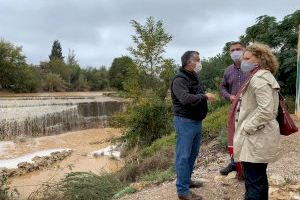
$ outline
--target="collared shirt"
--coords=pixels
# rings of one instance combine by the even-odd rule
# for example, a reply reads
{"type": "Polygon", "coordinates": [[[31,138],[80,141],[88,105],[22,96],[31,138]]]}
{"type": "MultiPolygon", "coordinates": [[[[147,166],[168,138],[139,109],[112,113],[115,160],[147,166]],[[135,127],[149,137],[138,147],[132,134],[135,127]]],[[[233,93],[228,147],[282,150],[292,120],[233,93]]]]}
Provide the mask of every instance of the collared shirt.
{"type": "Polygon", "coordinates": [[[233,64],[226,68],[225,70],[223,78],[221,85],[221,94],[225,99],[230,100],[230,95],[236,95],[242,85],[245,81],[247,77],[242,71],[233,64]]]}

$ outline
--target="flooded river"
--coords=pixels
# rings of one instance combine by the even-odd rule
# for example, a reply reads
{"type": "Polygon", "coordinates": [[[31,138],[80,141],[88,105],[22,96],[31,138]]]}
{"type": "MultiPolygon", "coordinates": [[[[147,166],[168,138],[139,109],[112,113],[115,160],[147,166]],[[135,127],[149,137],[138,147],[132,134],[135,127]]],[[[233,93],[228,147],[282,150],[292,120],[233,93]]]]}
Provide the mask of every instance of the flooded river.
{"type": "Polygon", "coordinates": [[[20,194],[20,199],[25,199],[33,192],[40,188],[42,184],[52,183],[57,181],[64,177],[69,172],[81,171],[98,173],[109,172],[114,172],[123,166],[122,160],[112,159],[107,156],[93,157],[92,152],[105,148],[111,145],[111,139],[121,135],[121,131],[107,126],[107,118],[114,113],[124,109],[124,100],[105,96],[103,93],[83,92],[80,93],[51,93],[29,94],[0,94],[0,135],[2,139],[0,142],[0,167],[15,168],[19,162],[32,160],[30,159],[37,155],[41,156],[46,155],[53,151],[67,150],[69,149],[73,151],[71,155],[62,160],[55,163],[48,167],[19,176],[9,178],[11,190],[16,188],[20,194]]]}

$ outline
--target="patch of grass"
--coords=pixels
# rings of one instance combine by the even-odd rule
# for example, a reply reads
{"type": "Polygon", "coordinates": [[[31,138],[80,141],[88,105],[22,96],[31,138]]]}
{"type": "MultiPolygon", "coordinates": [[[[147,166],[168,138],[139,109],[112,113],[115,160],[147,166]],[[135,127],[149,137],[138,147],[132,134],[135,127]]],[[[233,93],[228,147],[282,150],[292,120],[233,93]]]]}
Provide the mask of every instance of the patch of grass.
{"type": "Polygon", "coordinates": [[[125,195],[135,193],[137,190],[134,188],[129,186],[120,191],[116,194],[115,194],[113,198],[118,199],[124,197],[125,195]]]}
{"type": "Polygon", "coordinates": [[[167,148],[165,148],[156,153],[153,156],[143,159],[139,162],[134,163],[130,163],[119,172],[119,177],[122,182],[134,182],[138,180],[141,177],[146,174],[148,174],[153,171],[161,170],[165,170],[169,168],[174,162],[174,149],[171,147],[167,148]]]}
{"type": "Polygon", "coordinates": [[[174,147],[175,149],[176,139],[176,135],[173,131],[173,133],[169,135],[167,135],[155,141],[149,146],[142,149],[140,155],[143,158],[150,157],[154,155],[158,152],[167,147],[174,147]]]}
{"type": "Polygon", "coordinates": [[[222,129],[221,131],[221,135],[219,136],[218,141],[221,147],[225,150],[227,149],[227,129],[222,129]]]}
{"type": "Polygon", "coordinates": [[[175,177],[175,168],[176,167],[172,166],[171,167],[164,171],[158,171],[160,170],[154,171],[140,178],[141,181],[153,183],[161,183],[167,181],[173,180],[175,177]]]}
{"type": "MultiPolygon", "coordinates": [[[[227,99],[226,101],[223,97],[221,97],[218,95],[217,96],[217,100],[208,104],[208,112],[211,113],[224,106],[228,105],[227,99]]],[[[213,91],[214,94],[218,94],[219,93],[217,91],[213,91]]]]}
{"type": "Polygon", "coordinates": [[[208,115],[203,121],[202,133],[203,139],[211,139],[220,136],[223,130],[226,130],[227,124],[227,119],[229,107],[228,104],[217,109],[213,112],[208,114],[208,115]]]}

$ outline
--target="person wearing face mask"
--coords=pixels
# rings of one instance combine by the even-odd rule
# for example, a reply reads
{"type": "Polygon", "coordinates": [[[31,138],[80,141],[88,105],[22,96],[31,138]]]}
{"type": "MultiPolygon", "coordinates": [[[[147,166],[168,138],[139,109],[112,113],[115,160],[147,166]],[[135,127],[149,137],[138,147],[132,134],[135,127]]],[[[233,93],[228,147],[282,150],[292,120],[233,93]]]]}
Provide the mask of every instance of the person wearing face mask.
{"type": "Polygon", "coordinates": [[[280,145],[280,132],[279,125],[276,119],[278,111],[279,100],[279,96],[278,92],[280,87],[273,75],[278,69],[279,64],[270,47],[259,43],[255,43],[247,47],[242,57],[241,69],[246,75],[248,79],[245,84],[236,96],[236,98],[231,105],[229,116],[228,132],[234,132],[233,147],[234,145],[234,157],[236,161],[242,162],[244,173],[246,193],[245,194],[245,200],[268,200],[268,180],[266,171],[268,164],[277,160],[279,155],[280,145]]]}
{"type": "MultiPolygon", "coordinates": [[[[242,86],[246,79],[246,75],[242,72],[241,67],[241,62],[240,60],[243,53],[245,49],[245,46],[240,42],[231,42],[229,46],[229,51],[232,61],[233,59],[233,64],[232,64],[226,68],[223,77],[220,90],[221,90],[221,95],[227,100],[231,102],[236,98],[235,96],[240,88],[242,86]]],[[[231,162],[225,167],[220,170],[220,174],[223,175],[227,175],[231,172],[233,171],[237,171],[237,166],[240,166],[234,161],[233,156],[233,149],[232,138],[230,139],[228,135],[228,149],[230,153],[231,158],[231,162]]],[[[241,177],[241,170],[239,170],[239,177],[241,177]]]]}
{"type": "Polygon", "coordinates": [[[196,51],[186,51],[181,58],[182,66],[173,79],[171,86],[171,92],[174,116],[174,124],[176,131],[176,171],[177,179],[176,183],[178,198],[184,200],[200,200],[203,198],[199,195],[197,195],[190,192],[189,188],[201,187],[204,183],[197,181],[191,181],[191,177],[193,170],[195,161],[199,153],[201,134],[202,120],[207,116],[207,101],[214,101],[216,97],[213,94],[205,92],[197,74],[202,68],[200,61],[199,53],[196,51]]]}

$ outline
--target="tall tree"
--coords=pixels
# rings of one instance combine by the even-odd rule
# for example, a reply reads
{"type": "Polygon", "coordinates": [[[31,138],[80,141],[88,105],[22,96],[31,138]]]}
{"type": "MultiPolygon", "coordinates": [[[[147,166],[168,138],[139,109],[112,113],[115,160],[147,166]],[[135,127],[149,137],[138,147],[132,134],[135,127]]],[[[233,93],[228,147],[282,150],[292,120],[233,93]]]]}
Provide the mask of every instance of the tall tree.
{"type": "Polygon", "coordinates": [[[109,84],[108,77],[108,71],[107,71],[105,66],[101,66],[100,69],[94,68],[89,67],[89,68],[82,70],[83,73],[86,78],[87,81],[91,90],[96,91],[102,90],[108,88],[109,84]]]}
{"type": "Polygon", "coordinates": [[[135,31],[135,35],[132,35],[132,39],[134,43],[134,46],[127,48],[132,55],[138,67],[147,74],[149,75],[152,81],[151,86],[155,77],[158,77],[162,69],[161,67],[164,62],[163,54],[165,50],[166,45],[172,40],[172,36],[165,32],[162,20],[155,21],[153,17],[146,18],[145,26],[135,20],[131,20],[131,24],[135,31]]]}
{"type": "Polygon", "coordinates": [[[5,88],[9,88],[10,86],[15,84],[15,81],[17,77],[17,73],[20,69],[22,67],[27,65],[25,59],[26,58],[22,53],[22,47],[16,46],[10,43],[3,40],[0,40],[0,86],[5,88]]]}
{"type": "Polygon", "coordinates": [[[280,37],[280,44],[278,47],[277,56],[280,63],[280,67],[279,72],[277,77],[280,83],[283,93],[288,94],[295,96],[296,92],[296,87],[295,82],[296,84],[297,64],[297,45],[298,35],[300,20],[300,10],[298,10],[293,13],[284,17],[284,19],[279,23],[278,28],[278,34],[280,37]]]}
{"type": "Polygon", "coordinates": [[[175,76],[176,72],[179,68],[179,66],[176,66],[175,61],[172,59],[166,59],[164,62],[163,66],[162,64],[162,71],[160,75],[160,80],[162,80],[162,86],[160,87],[159,96],[162,98],[160,99],[165,99],[167,95],[167,93],[170,87],[172,79],[175,76]]]}
{"type": "Polygon", "coordinates": [[[255,24],[247,28],[246,34],[241,36],[240,38],[245,44],[249,44],[251,42],[261,42],[266,44],[273,48],[273,50],[276,55],[278,59],[280,64],[279,71],[277,75],[277,79],[281,87],[281,91],[285,94],[294,95],[296,90],[295,84],[296,80],[297,58],[297,42],[298,26],[300,23],[300,10],[298,10],[293,13],[284,17],[282,21],[276,23],[276,18],[271,16],[266,15],[258,17],[255,24]]]}
{"type": "Polygon", "coordinates": [[[275,17],[266,15],[264,15],[257,18],[256,19],[256,23],[246,29],[246,34],[241,36],[240,39],[243,43],[248,44],[251,42],[260,42],[265,43],[272,47],[276,47],[280,44],[280,40],[277,29],[278,25],[278,24],[275,17]]]}
{"type": "Polygon", "coordinates": [[[63,60],[64,58],[62,54],[62,48],[60,42],[57,40],[56,39],[53,43],[51,53],[49,56],[50,61],[52,61],[54,59],[58,59],[63,60]]]}
{"type": "Polygon", "coordinates": [[[85,84],[82,84],[84,81],[84,80],[83,76],[80,76],[81,72],[80,66],[77,60],[76,61],[76,56],[74,50],[70,50],[69,48],[69,51],[66,63],[66,68],[68,69],[67,71],[69,72],[68,75],[69,76],[67,80],[68,85],[70,90],[81,90],[79,89],[84,87],[81,87],[81,86],[85,84]],[[80,82],[80,83],[79,85],[78,83],[80,82]],[[80,81],[79,80],[80,77],[80,81]]]}
{"type": "Polygon", "coordinates": [[[228,65],[232,63],[229,56],[227,52],[226,53],[224,52],[223,54],[219,54],[211,58],[205,59],[202,62],[203,68],[200,74],[200,77],[202,82],[207,89],[215,90],[219,90],[224,70],[228,65]]]}
{"type": "Polygon", "coordinates": [[[110,86],[116,88],[120,90],[123,90],[124,88],[124,83],[127,78],[131,78],[128,75],[129,68],[130,66],[134,65],[133,61],[130,57],[126,56],[121,56],[123,57],[116,58],[114,59],[112,64],[109,70],[109,78],[110,86]]]}

